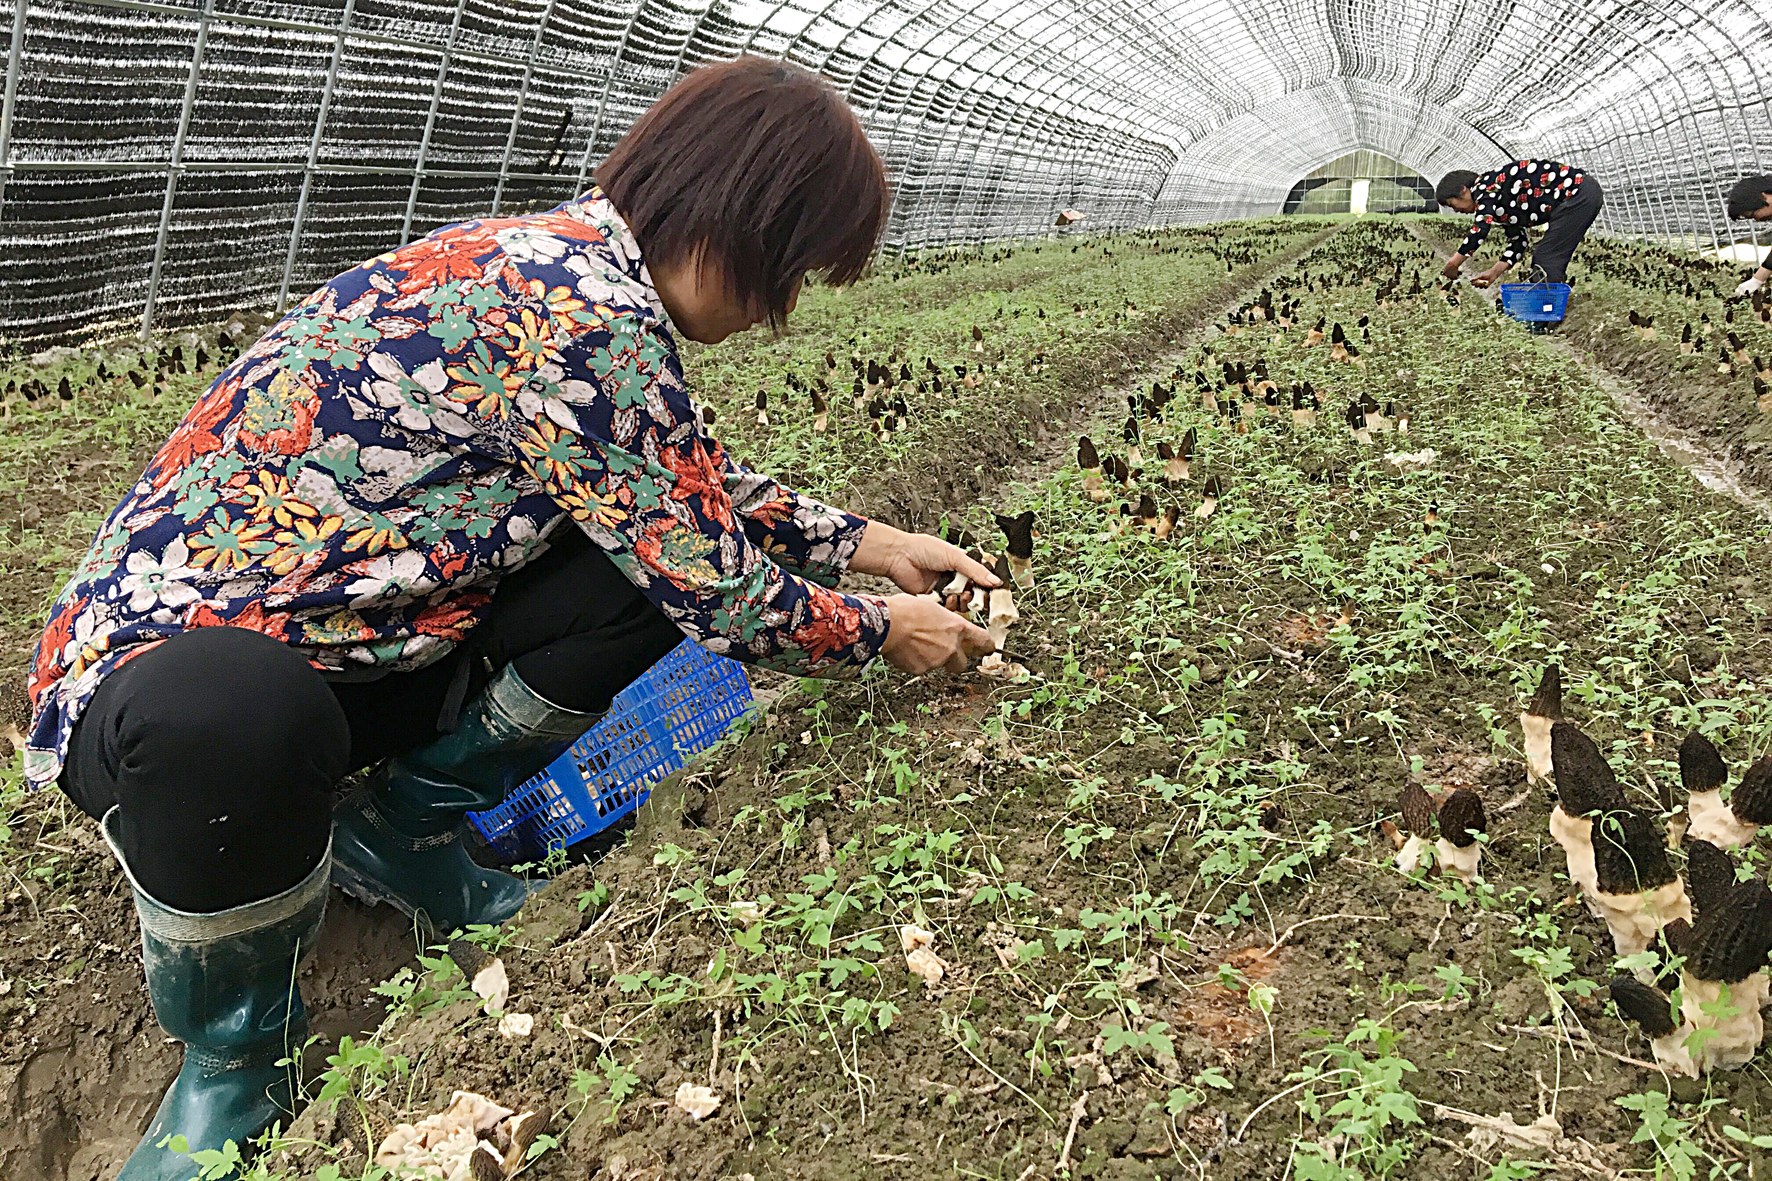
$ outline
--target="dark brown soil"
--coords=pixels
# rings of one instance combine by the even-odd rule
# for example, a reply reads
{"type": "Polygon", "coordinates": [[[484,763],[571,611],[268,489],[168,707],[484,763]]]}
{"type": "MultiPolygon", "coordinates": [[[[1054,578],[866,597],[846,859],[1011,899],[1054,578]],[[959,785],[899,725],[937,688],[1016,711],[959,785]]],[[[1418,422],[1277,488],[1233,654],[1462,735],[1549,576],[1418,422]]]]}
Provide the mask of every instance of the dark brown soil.
{"type": "MultiPolygon", "coordinates": [[[[1316,442],[1270,442],[1250,517],[1281,530],[1289,512],[1324,511],[1359,527],[1334,539],[1341,557],[1394,548],[1398,579],[1421,575],[1468,591],[1462,631],[1378,711],[1345,687],[1345,654],[1297,619],[1328,607],[1302,575],[1292,585],[1250,576],[1233,550],[1191,550],[1191,604],[1213,627],[1218,649],[1152,650],[1124,671],[1086,641],[1106,624],[1097,605],[1056,594],[1042,605],[1041,631],[1079,643],[1025,641],[1047,684],[1064,682],[1064,655],[1087,655],[1080,681],[1112,688],[1114,718],[1154,723],[1116,735],[1084,728],[1082,767],[1050,765],[1038,733],[979,742],[983,720],[1026,703],[1029,732],[1066,722],[1027,692],[928,678],[829,697],[829,733],[902,726],[916,737],[915,786],[896,797],[872,782],[873,752],[833,745],[819,775],[806,774],[807,702],[776,711],[710,770],[674,779],[656,791],[631,842],[594,869],[574,868],[544,894],[506,955],[514,1007],[537,1017],[531,1040],[512,1045],[464,1002],[401,1025],[394,1049],[413,1055],[413,1078],[369,1103],[377,1125],[436,1108],[457,1085],[556,1114],[560,1149],[535,1164],[540,1181],[688,1178],[1162,1177],[1283,1178],[1302,1137],[1294,1073],[1364,1020],[1396,1032],[1432,1135],[1399,1175],[1487,1178],[1497,1156],[1558,1162],[1552,1175],[1611,1176],[1645,1161],[1619,1097],[1667,1085],[1629,1056],[1647,1053],[1580,981],[1603,982],[1612,969],[1608,937],[1569,894],[1561,854],[1545,835],[1550,799],[1487,739],[1484,708],[1511,727],[1522,669],[1487,659],[1488,635],[1507,619],[1486,589],[1525,584],[1544,645],[1577,669],[1617,668],[1628,640],[1613,631],[1623,592],[1583,580],[1590,570],[1612,575],[1671,541],[1663,526],[1702,517],[1746,534],[1754,523],[1711,504],[1582,391],[1538,373],[1547,356],[1499,335],[1491,362],[1520,387],[1523,413],[1532,437],[1484,436],[1456,380],[1420,395],[1414,410],[1442,455],[1435,489],[1450,520],[1442,548],[1418,561],[1422,491],[1316,442]],[[885,953],[864,992],[902,1010],[886,1032],[852,1037],[811,1012],[656,999],[675,975],[701,986],[728,936],[717,913],[667,896],[689,880],[738,873],[779,901],[814,874],[851,882],[884,845],[882,829],[904,820],[970,824],[995,862],[945,866],[951,888],[921,898],[954,972],[929,990],[885,953]],[[1201,885],[1215,825],[1187,826],[1135,789],[1151,774],[1180,777],[1197,718],[1158,724],[1151,682],[1195,665],[1201,680],[1186,710],[1232,710],[1250,726],[1248,760],[1283,756],[1304,765],[1262,847],[1277,854],[1304,846],[1318,823],[1356,839],[1315,857],[1234,925],[1214,922],[1225,904],[1201,885]],[[1043,931],[1082,924],[1090,900],[1146,893],[1177,901],[1102,1008],[1132,1002],[1171,1030],[1171,1052],[1110,1051],[1090,1038],[1104,1012],[1089,1008],[1047,1039],[1025,1018],[1067,985],[1065,964],[1011,973],[999,957],[1007,933],[977,889],[1010,874],[1034,890],[1043,931]],[[1373,822],[1390,813],[1417,757],[1427,781],[1480,788],[1491,807],[1490,903],[1451,902],[1394,874],[1373,822]],[[1064,861],[1059,800],[1086,775],[1110,784],[1088,819],[1112,831],[1098,860],[1064,861]],[[615,1045],[636,1053],[637,1091],[624,1103],[574,1101],[571,1079],[615,1045]],[[1547,1152],[1466,1139],[1474,1121],[1511,1118],[1556,1117],[1563,1139],[1547,1152]],[[1541,916],[1570,960],[1555,990],[1524,959],[1541,916]],[[714,1083],[726,1102],[698,1125],[669,1101],[681,1082],[714,1083]],[[1173,1085],[1212,1070],[1231,1085],[1172,1117],[1166,1109],[1173,1085]],[[614,891],[605,910],[580,913],[574,897],[596,880],[614,891]],[[1444,997],[1422,983],[1454,965],[1472,984],[1444,997]],[[1249,1001],[1256,983],[1280,998],[1272,1026],[1249,1001]],[[1342,712],[1315,728],[1294,707],[1325,701],[1342,712]],[[809,783],[819,788],[789,822],[783,794],[809,783]],[[673,849],[694,869],[679,878],[658,856],[673,849]]],[[[1656,648],[1628,670],[1684,708],[1716,690],[1719,664],[1748,679],[1772,673],[1772,584],[1757,553],[1723,553],[1680,572],[1680,595],[1655,602],[1656,648]]],[[[1584,715],[1634,774],[1678,744],[1678,730],[1584,715]]],[[[1707,1081],[1731,1120],[1756,1128],[1772,1106],[1764,1076],[1748,1070],[1707,1081]]],[[[1163,568],[1101,538],[1134,587],[1163,568]]],[[[317,1110],[297,1130],[331,1146],[341,1133],[317,1110]]],[[[1706,1129],[1705,1150],[1760,1167],[1756,1160],[1706,1129]]],[[[1395,380],[1379,347],[1361,383],[1395,380]]],[[[1226,471],[1252,457],[1222,438],[1226,471]]],[[[1410,604],[1380,599],[1359,609],[1400,614],[1410,604]]],[[[1400,328],[1430,341],[1424,315],[1400,328]]],[[[1059,568],[1086,554],[1049,554],[1059,568]]]]}

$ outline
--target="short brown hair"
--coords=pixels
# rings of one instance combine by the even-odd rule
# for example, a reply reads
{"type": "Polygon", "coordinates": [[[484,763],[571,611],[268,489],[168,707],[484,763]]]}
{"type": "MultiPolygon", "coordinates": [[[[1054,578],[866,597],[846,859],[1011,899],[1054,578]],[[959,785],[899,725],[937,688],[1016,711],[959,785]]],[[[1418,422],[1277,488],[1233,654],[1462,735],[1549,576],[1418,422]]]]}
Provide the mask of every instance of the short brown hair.
{"type": "Polygon", "coordinates": [[[833,283],[846,284],[860,277],[873,255],[891,205],[884,169],[860,122],[839,93],[819,75],[793,65],[755,56],[693,70],[634,123],[595,172],[596,181],[632,229],[643,254],[653,265],[676,266],[697,258],[718,270],[728,291],[779,327],[796,283],[809,272],[822,272],[833,283]]]}

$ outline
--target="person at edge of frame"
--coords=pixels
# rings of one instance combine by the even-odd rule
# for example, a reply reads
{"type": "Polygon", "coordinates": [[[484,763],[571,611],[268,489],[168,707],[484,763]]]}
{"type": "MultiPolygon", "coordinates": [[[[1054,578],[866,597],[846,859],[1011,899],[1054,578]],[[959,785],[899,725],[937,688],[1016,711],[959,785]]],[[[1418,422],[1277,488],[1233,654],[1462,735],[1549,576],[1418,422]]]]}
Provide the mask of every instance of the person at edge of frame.
{"type": "Polygon", "coordinates": [[[1495,226],[1500,226],[1508,240],[1496,265],[1472,278],[1472,286],[1489,287],[1525,258],[1529,250],[1526,228],[1545,224],[1546,230],[1531,257],[1547,283],[1566,283],[1567,268],[1575,252],[1603,208],[1605,198],[1596,178],[1574,165],[1557,161],[1522,159],[1482,174],[1460,169],[1447,173],[1435,187],[1438,204],[1475,218],[1459,248],[1442,270],[1446,280],[1455,280],[1495,226]]]}
{"type": "Polygon", "coordinates": [[[725,451],[685,387],[678,341],[716,342],[761,323],[782,326],[810,273],[842,285],[863,275],[890,208],[884,168],[854,112],[822,77],[790,65],[748,57],[693,71],[640,117],[594,173],[594,188],[548,212],[452,224],[346,271],[303,300],[216,378],[109,516],[51,612],[28,680],[34,715],[24,754],[32,786],[58,786],[99,823],[134,893],[149,994],[161,1026],[186,1047],[183,1061],[121,1181],[183,1181],[197,1171],[187,1152],[239,1145],[292,1112],[288,1059],[299,1058],[307,1027],[295,969],[321,926],[330,881],[365,901],[393,904],[436,935],[512,918],[530,884],[473,862],[462,841],[465,814],[494,807],[595,723],[618,693],[686,636],[722,655],[806,677],[857,671],[880,657],[905,672],[963,671],[994,647],[989,634],[923,595],[955,571],[987,587],[998,580],[955,546],[829,506],[742,465],[725,451]],[[846,571],[889,578],[903,593],[882,597],[835,590],[846,571]],[[339,781],[371,767],[366,786],[334,807],[339,781]]]}
{"type": "MultiPolygon", "coordinates": [[[[1761,175],[1743,178],[1733,185],[1726,199],[1727,214],[1733,220],[1772,221],[1772,176],[1761,175]]],[[[1772,277],[1772,252],[1769,252],[1758,268],[1736,287],[1735,296],[1748,297],[1761,290],[1772,277]]]]}

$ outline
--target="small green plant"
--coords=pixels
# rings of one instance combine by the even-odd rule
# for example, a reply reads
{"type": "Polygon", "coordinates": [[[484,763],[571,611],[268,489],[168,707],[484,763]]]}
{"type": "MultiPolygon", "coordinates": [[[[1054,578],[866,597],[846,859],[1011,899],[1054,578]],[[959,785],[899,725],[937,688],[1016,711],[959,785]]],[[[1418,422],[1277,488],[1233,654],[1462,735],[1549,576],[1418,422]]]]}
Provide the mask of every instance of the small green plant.
{"type": "MultiPolygon", "coordinates": [[[[1710,1158],[1700,1147],[1696,1131],[1699,1120],[1684,1118],[1674,1113],[1665,1092],[1649,1091],[1622,1096],[1616,1100],[1617,1105],[1638,1115],[1638,1127],[1630,1142],[1653,1144],[1657,1154],[1656,1172],[1677,1181],[1691,1181],[1698,1176],[1701,1164],[1710,1158]]],[[[1711,1104],[1707,1103],[1700,1107],[1700,1113],[1711,1104]]]]}
{"type": "Polygon", "coordinates": [[[1406,1130],[1422,1123],[1415,1096],[1405,1086],[1406,1076],[1415,1072],[1415,1065],[1395,1052],[1400,1034],[1379,1022],[1365,1018],[1346,1035],[1307,1055],[1307,1065],[1287,1080],[1305,1083],[1295,1104],[1302,1118],[1318,1129],[1318,1140],[1300,1140],[1294,1162],[1295,1176],[1302,1181],[1348,1181],[1391,1176],[1414,1155],[1415,1143],[1406,1130]]]}

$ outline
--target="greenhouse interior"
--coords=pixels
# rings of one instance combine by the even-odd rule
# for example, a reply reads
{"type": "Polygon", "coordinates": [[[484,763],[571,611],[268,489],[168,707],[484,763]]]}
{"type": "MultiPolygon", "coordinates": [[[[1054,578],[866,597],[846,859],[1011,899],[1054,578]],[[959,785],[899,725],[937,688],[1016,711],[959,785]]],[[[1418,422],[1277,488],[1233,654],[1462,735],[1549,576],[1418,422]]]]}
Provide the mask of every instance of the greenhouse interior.
{"type": "Polygon", "coordinates": [[[883,1181],[1740,1179],[1772,1168],[1772,635],[1772,8],[1746,1],[985,0],[0,0],[0,924],[0,1083],[13,1097],[0,1174],[44,1181],[883,1181]]]}

